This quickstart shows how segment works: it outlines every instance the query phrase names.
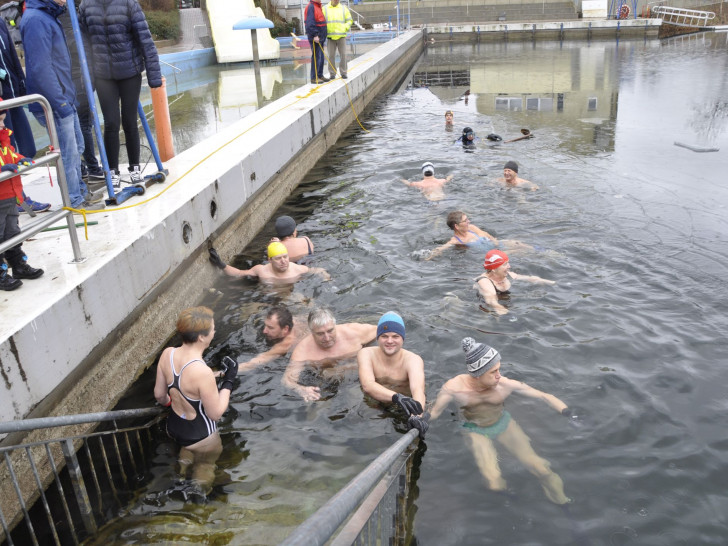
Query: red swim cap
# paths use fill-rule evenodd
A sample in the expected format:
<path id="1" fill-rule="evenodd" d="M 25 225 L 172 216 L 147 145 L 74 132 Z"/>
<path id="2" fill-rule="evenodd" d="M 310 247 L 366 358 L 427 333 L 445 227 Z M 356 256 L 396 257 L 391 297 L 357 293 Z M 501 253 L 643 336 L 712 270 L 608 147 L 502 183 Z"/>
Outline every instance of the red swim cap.
<path id="1" fill-rule="evenodd" d="M 486 254 L 483 266 L 487 270 L 493 270 L 499 267 L 509 261 L 508 256 L 503 252 L 496 249 L 492 249 Z"/>

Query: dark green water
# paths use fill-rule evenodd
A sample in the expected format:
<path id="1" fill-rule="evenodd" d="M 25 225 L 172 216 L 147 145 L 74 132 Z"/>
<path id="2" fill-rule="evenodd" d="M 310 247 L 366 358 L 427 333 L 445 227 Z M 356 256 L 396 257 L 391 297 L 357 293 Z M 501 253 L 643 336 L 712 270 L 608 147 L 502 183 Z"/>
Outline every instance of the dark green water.
<path id="1" fill-rule="evenodd" d="M 381 97 L 361 117 L 368 134 L 353 126 L 282 207 L 317 244 L 315 263 L 331 272 L 332 281 L 302 280 L 292 292 L 273 292 L 252 283 L 221 279 L 215 287 L 225 295 L 214 304 L 218 332 L 207 359 L 216 363 L 226 353 L 244 360 L 263 349 L 262 318 L 266 305 L 282 300 L 303 314 L 313 302 L 334 307 L 340 322 L 375 322 L 385 310 L 398 310 L 407 324 L 406 347 L 425 358 L 428 400 L 433 400 L 445 380 L 464 370 L 460 339 L 468 334 L 494 346 L 502 353 L 504 374 L 560 397 L 579 413 L 578 428 L 536 401 L 511 396 L 506 407 L 530 437 L 534 448 L 564 480 L 566 492 L 574 501 L 566 512 L 547 501 L 536 479 L 502 450 L 500 463 L 510 495 L 488 492 L 461 433 L 461 419 L 449 411 L 430 428 L 416 483 L 410 529 L 413 544 L 725 544 L 728 507 L 725 372 L 727 225 L 728 112 L 726 34 L 665 42 L 553 43 L 433 47 L 419 60 L 417 81 L 444 71 L 458 72 L 457 85 L 430 86 Z M 209 503 L 197 506 L 160 495 L 175 483 L 175 446 L 160 434 L 152 480 L 139 491 L 139 501 L 88 543 L 161 543 L 276 544 L 402 433 L 390 414 L 364 399 L 353 370 L 331 378 L 308 377 L 323 386 L 324 400 L 306 405 L 279 385 L 286 362 L 280 360 L 243 376 L 221 425 L 225 448 Z M 556 287 L 515 285 L 505 317 L 480 311 L 470 286 L 482 269 L 482 252 L 455 250 L 429 262 L 417 257 L 449 238 L 444 216 L 452 209 L 463 209 L 475 224 L 501 238 L 515 238 L 548 249 L 512 258 L 513 270 L 557 280 Z M 438 175 L 454 174 L 443 202 L 434 206 L 398 179 L 415 178 L 425 160 L 434 162 Z M 535 139 L 497 146 L 481 142 L 471 154 L 451 142 L 467 124 L 483 137 L 492 130 L 508 138 L 529 127 Z M 521 175 L 542 187 L 533 193 L 501 189 L 495 182 L 506 159 L 519 161 Z M 237 259 L 237 265 L 258 262 L 273 228 L 267 228 Z M 152 372 L 134 387 L 134 407 L 152 404 Z M 696 153 L 674 145 L 675 141 L 720 148 L 718 153 Z M 455 132 L 444 130 L 444 110 L 455 110 Z"/>

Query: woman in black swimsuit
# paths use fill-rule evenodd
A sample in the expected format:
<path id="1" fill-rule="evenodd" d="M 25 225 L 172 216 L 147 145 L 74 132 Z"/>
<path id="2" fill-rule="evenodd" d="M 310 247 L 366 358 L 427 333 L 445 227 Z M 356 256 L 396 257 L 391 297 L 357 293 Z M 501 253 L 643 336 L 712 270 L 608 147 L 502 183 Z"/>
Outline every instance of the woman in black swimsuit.
<path id="1" fill-rule="evenodd" d="M 156 399 L 162 406 L 171 407 L 167 420 L 167 434 L 181 446 L 180 455 L 181 473 L 185 475 L 189 465 L 193 465 L 192 478 L 204 494 L 212 483 L 216 461 L 222 450 L 222 446 L 216 423 L 227 409 L 237 369 L 228 369 L 218 391 L 215 375 L 202 358 L 202 354 L 209 346 L 215 334 L 213 311 L 206 307 L 196 307 L 181 311 L 177 323 L 177 331 L 181 334 L 183 343 L 181 347 L 169 347 L 163 351 L 158 363 L 154 393 Z"/>
<path id="2" fill-rule="evenodd" d="M 508 314 L 508 309 L 498 302 L 499 298 L 509 295 L 512 280 L 524 280 L 536 284 L 543 284 L 554 285 L 555 281 L 548 280 L 535 276 L 521 275 L 511 271 L 508 256 L 500 250 L 494 249 L 486 253 L 484 264 L 486 272 L 479 277 L 473 287 L 477 290 L 481 306 L 485 311 L 489 305 L 498 315 Z"/>

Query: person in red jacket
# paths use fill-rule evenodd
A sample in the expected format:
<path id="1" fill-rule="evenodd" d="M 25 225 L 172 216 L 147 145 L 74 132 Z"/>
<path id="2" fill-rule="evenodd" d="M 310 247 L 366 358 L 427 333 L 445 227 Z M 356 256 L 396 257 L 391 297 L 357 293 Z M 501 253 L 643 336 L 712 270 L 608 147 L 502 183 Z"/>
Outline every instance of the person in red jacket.
<path id="1" fill-rule="evenodd" d="M 312 50 L 311 73 L 311 83 L 316 84 L 329 81 L 329 78 L 324 77 L 323 71 L 325 58 L 324 51 L 324 46 L 327 36 L 327 22 L 325 18 L 320 0 L 310 0 L 305 10 L 305 31 L 309 41 Z"/>
<path id="2" fill-rule="evenodd" d="M 21 177 L 17 175 L 0 182 L 0 243 L 10 239 L 20 233 L 17 205 L 24 201 Z M 9 291 L 19 288 L 22 284 L 21 279 L 34 279 L 43 275 L 44 271 L 30 266 L 27 262 L 27 257 L 21 249 L 21 244 L 19 244 L 0 254 L 0 290 Z M 18 173 L 18 165 L 29 165 L 32 161 L 17 153 L 11 144 L 11 137 L 12 131 L 4 126 L 4 121 L 7 111 L 0 111 L 0 173 L 9 172 Z M 7 270 L 12 267 L 12 276 Z"/>

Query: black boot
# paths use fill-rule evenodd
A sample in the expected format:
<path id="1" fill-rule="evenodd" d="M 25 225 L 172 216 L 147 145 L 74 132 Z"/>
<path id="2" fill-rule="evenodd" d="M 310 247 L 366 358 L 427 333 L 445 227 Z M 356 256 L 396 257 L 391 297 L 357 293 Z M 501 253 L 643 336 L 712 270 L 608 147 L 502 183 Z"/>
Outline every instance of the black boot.
<path id="1" fill-rule="evenodd" d="M 11 291 L 16 289 L 20 287 L 23 283 L 19 280 L 12 277 L 8 272 L 7 265 L 3 263 L 0 267 L 0 290 L 7 291 Z"/>
<path id="2" fill-rule="evenodd" d="M 13 277 L 16 279 L 35 279 L 43 275 L 44 271 L 42 269 L 30 267 L 27 263 L 27 258 L 19 264 L 12 267 Z"/>

